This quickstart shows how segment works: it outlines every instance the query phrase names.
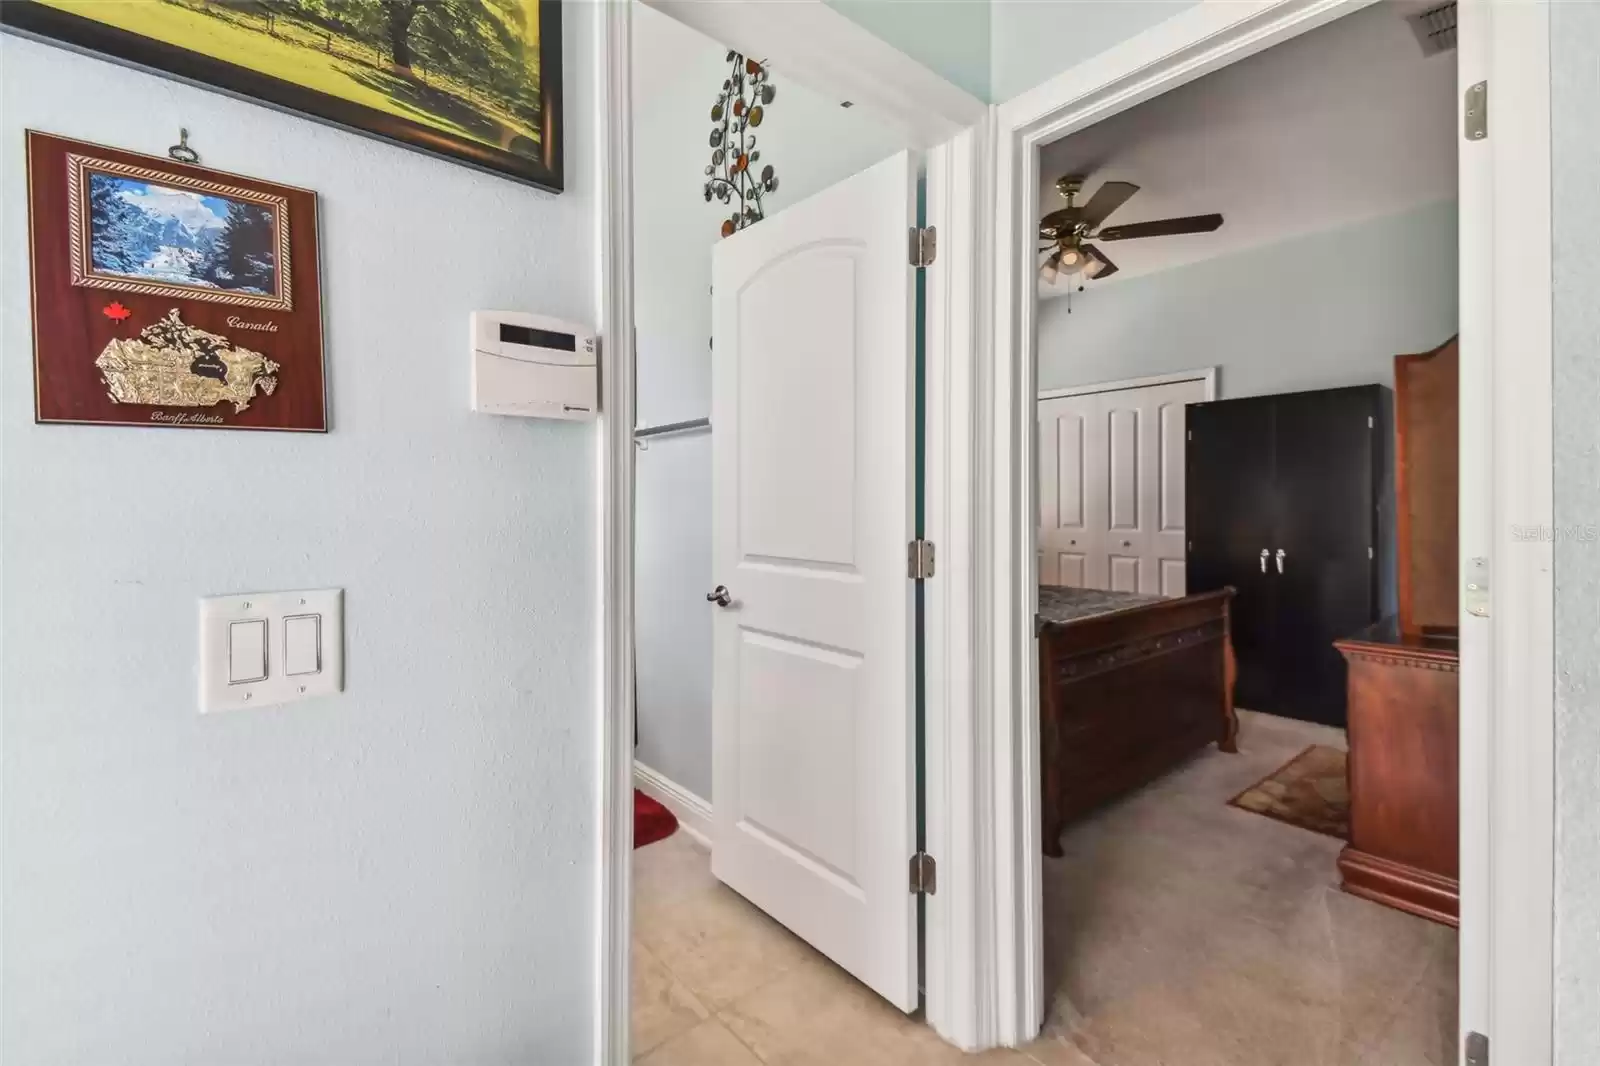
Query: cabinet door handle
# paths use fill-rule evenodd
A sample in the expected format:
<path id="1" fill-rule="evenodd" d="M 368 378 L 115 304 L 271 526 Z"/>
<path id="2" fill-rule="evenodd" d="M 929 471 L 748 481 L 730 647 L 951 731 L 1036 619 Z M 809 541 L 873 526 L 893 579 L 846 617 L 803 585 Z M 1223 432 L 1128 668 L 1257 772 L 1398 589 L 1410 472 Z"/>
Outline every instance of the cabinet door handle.
<path id="1" fill-rule="evenodd" d="M 1263 548 L 1260 553 L 1260 565 L 1262 574 L 1267 572 L 1267 563 L 1269 555 L 1269 549 Z"/>
<path id="2" fill-rule="evenodd" d="M 1277 571 L 1280 575 L 1284 572 L 1284 562 L 1286 555 L 1285 551 L 1280 548 L 1276 550 L 1275 559 Z"/>

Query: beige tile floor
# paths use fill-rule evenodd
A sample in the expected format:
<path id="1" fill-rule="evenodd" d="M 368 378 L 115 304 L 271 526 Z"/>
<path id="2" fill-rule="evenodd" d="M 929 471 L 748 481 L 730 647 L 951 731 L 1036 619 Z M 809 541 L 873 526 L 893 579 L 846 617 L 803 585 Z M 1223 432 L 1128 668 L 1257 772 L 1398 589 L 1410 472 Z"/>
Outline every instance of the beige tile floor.
<path id="1" fill-rule="evenodd" d="M 708 852 L 681 831 L 665 841 L 637 850 L 634 859 L 635 895 L 634 983 L 632 1008 L 634 1060 L 641 1066 L 936 1066 L 971 1063 L 975 1066 L 1036 1066 L 1036 1060 L 1009 1049 L 971 1057 L 942 1042 L 931 1030 L 892 1008 L 735 893 L 711 878 Z"/>
<path id="2" fill-rule="evenodd" d="M 1340 842 L 1226 806 L 1226 801 L 1312 743 L 1342 743 L 1337 731 L 1246 713 L 1239 755 L 1206 752 L 1173 775 L 1073 826 L 1064 837 L 1065 859 L 1045 861 L 1047 983 L 1053 1000 L 1043 1037 L 1026 1048 L 966 1056 L 894 1010 L 711 876 L 708 853 L 683 832 L 635 853 L 634 1049 L 641 1066 L 916 1066 L 969 1063 L 979 1066 L 1445 1066 L 1455 1034 L 1455 934 L 1447 929 L 1339 893 L 1334 862 Z"/>

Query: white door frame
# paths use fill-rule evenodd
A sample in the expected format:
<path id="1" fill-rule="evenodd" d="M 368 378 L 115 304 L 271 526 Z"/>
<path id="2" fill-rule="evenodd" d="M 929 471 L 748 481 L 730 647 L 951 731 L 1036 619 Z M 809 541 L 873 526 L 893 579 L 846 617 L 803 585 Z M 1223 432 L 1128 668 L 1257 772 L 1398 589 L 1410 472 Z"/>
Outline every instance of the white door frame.
<path id="1" fill-rule="evenodd" d="M 1512 526 L 1553 525 L 1551 491 L 1549 125 L 1548 9 L 1545 3 L 1512 5 L 1462 4 L 1461 22 L 1495 29 L 1469 35 L 1490 55 L 1462 51 L 1463 80 L 1491 79 L 1491 137 L 1462 151 L 1463 498 L 1462 563 L 1481 555 L 1495 564 L 1493 620 L 1462 616 L 1462 776 L 1483 786 L 1462 804 L 1462 910 L 1473 931 L 1462 940 L 1461 1028 L 1491 1035 L 1496 1061 L 1545 1066 L 1551 1062 L 1553 799 L 1553 596 L 1550 543 L 1513 542 Z M 978 762 L 967 778 L 950 781 L 949 809 L 973 820 L 973 837 L 987 849 L 976 873 L 994 906 L 977 932 L 979 1044 L 1020 1044 L 1036 1034 L 1043 1016 L 1036 654 L 1033 647 L 1036 462 L 1033 425 L 1036 389 L 1036 258 L 1031 233 L 1039 209 L 1038 152 L 1044 144 L 1365 6 L 1370 0 L 1206 0 L 997 108 L 995 138 L 991 349 L 951 405 L 971 412 L 951 421 L 949 467 L 973 472 L 971 487 L 951 508 L 950 525 L 970 530 L 971 557 L 973 629 L 949 649 L 970 648 L 973 662 L 944 668 L 976 680 L 968 743 Z M 1467 346 L 1477 336 L 1486 380 L 1469 382 Z"/>
<path id="2" fill-rule="evenodd" d="M 633 320 L 631 5 L 624 0 L 586 6 L 596 21 L 594 64 L 596 109 L 583 118 L 595 132 L 598 191 L 597 313 L 602 337 L 599 471 L 600 660 L 598 936 L 596 946 L 595 1061 L 603 1066 L 626 1066 L 630 1062 L 633 659 L 635 358 Z M 989 178 L 982 137 L 987 106 L 872 36 L 818 0 L 790 0 L 783 4 L 675 4 L 670 0 L 645 0 L 692 25 L 714 11 L 717 22 L 699 28 L 742 49 L 767 57 L 784 76 L 806 84 L 847 90 L 857 105 L 871 106 L 904 130 L 904 143 L 884 148 L 916 147 L 925 155 L 927 224 L 939 228 L 940 252 L 926 276 L 925 372 L 927 407 L 925 526 L 931 539 L 948 535 L 952 488 L 966 483 L 938 446 L 969 413 L 950 381 L 971 381 L 980 340 L 975 236 L 988 224 L 988 202 L 979 199 Z M 974 978 L 986 897 L 974 890 L 981 880 L 977 854 L 952 827 L 951 799 L 978 767 L 965 747 L 964 710 L 971 695 L 956 666 L 942 673 L 930 667 L 925 686 L 925 806 L 928 846 L 939 862 L 938 894 L 927 897 L 925 912 L 925 1018 L 944 1038 L 974 1048 L 980 1028 Z M 966 633 L 972 615 L 957 562 L 924 585 L 925 655 L 931 664 L 950 660 L 945 643 Z"/>
<path id="3" fill-rule="evenodd" d="M 1129 390 L 1193 381 L 1204 382 L 1206 401 L 1216 400 L 1217 387 L 1217 366 L 1199 369 L 1082 385 L 1040 390 L 1037 395 L 1038 401 L 1106 392 Z"/>

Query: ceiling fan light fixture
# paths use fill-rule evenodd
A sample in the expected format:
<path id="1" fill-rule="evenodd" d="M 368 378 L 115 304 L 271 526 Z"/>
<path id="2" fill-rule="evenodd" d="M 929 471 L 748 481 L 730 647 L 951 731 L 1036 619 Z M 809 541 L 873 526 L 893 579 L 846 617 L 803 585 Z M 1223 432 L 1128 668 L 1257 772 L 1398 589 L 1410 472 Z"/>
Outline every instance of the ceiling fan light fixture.
<path id="1" fill-rule="evenodd" d="M 1065 175 L 1057 181 L 1056 188 L 1067 201 L 1067 206 L 1051 212 L 1040 219 L 1039 234 L 1042 253 L 1054 246 L 1055 250 L 1041 275 L 1053 285 L 1059 275 L 1068 275 L 1081 288 L 1083 282 L 1117 275 L 1119 268 L 1096 244 L 1102 241 L 1115 241 L 1213 232 L 1223 224 L 1223 216 L 1219 213 L 1158 219 L 1128 224 L 1101 226 L 1105 221 L 1139 191 L 1139 186 L 1127 181 L 1107 181 L 1080 207 L 1075 203 L 1086 179 L 1081 175 Z M 1432 0 L 1452 8 L 1455 0 Z"/>

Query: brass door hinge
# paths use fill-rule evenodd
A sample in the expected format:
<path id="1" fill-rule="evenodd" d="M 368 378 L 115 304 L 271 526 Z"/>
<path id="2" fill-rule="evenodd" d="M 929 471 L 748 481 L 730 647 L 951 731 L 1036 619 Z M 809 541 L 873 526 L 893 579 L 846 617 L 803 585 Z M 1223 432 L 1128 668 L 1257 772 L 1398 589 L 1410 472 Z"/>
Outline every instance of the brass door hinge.
<path id="1" fill-rule="evenodd" d="M 914 894 L 922 894 L 931 895 L 936 894 L 937 883 L 936 862 L 933 857 L 924 852 L 919 852 L 910 858 L 910 891 Z"/>
<path id="2" fill-rule="evenodd" d="M 920 268 L 932 265 L 936 258 L 937 244 L 936 227 L 927 227 L 912 227 L 910 231 L 910 264 L 914 267 Z"/>
<path id="3" fill-rule="evenodd" d="M 935 573 L 935 547 L 932 541 L 918 539 L 910 542 L 908 546 L 908 576 L 913 580 L 931 579 Z"/>

